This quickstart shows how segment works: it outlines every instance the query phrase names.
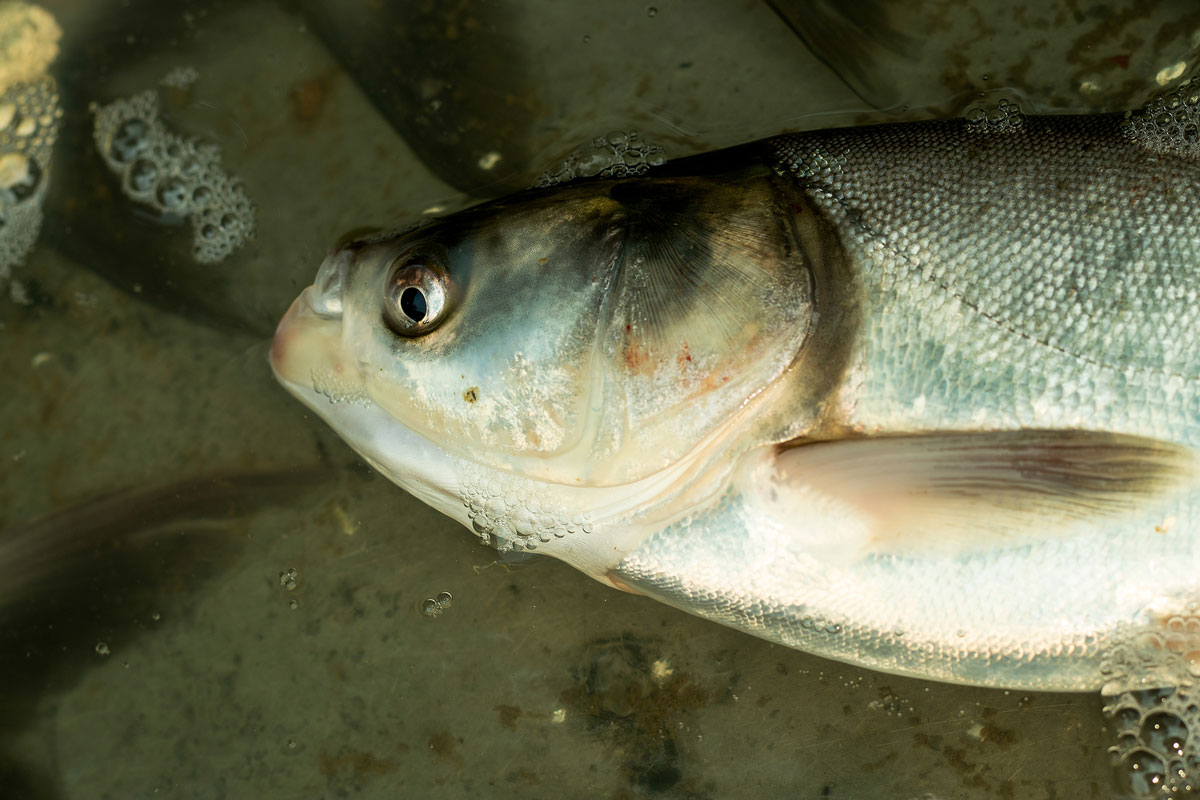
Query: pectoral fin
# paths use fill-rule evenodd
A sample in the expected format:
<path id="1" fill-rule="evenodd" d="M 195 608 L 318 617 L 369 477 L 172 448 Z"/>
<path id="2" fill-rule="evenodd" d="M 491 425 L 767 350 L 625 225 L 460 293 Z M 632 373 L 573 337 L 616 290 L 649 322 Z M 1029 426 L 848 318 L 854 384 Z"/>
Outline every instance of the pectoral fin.
<path id="1" fill-rule="evenodd" d="M 1169 442 L 1128 435 L 1085 431 L 1022 430 L 1001 432 L 906 435 L 782 445 L 759 454 L 745 465 L 739 477 L 744 496 L 756 504 L 757 512 L 781 525 L 792 524 L 814 550 L 839 559 L 931 549 L 959 552 L 1021 544 L 1051 536 L 1076 534 L 1097 523 L 1144 509 L 1195 480 L 1196 464 L 1192 450 Z"/>

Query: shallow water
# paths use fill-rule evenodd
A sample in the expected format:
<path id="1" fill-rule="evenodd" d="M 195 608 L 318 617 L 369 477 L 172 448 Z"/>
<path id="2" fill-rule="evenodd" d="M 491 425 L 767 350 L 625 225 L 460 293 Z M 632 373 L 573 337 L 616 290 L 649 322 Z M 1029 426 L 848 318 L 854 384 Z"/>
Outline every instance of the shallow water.
<path id="1" fill-rule="evenodd" d="M 432 207 L 451 209 L 533 183 L 595 137 L 632 128 L 672 157 L 795 129 L 952 114 L 1008 97 L 1032 111 L 1124 109 L 1191 71 L 1198 23 L 1189 4 L 1072 3 L 995 22 L 953 2 L 865 17 L 859 50 L 810 50 L 782 20 L 792 4 L 703 2 L 402 4 L 310 2 L 59 2 L 44 3 L 63 31 L 52 65 L 60 109 L 38 242 L 4 282 L 0 308 L 0 464 L 0 797 L 229 797 L 1104 797 L 1114 793 L 1108 749 L 1115 741 L 1097 696 L 1011 693 L 927 683 L 864 671 L 775 646 L 600 585 L 549 558 L 506 564 L 465 531 L 380 478 L 275 384 L 265 362 L 270 331 L 331 246 L 347 230 L 410 225 Z M 220 260 L 199 258 L 196 241 L 230 209 L 197 202 L 164 208 L 153 187 L 204 141 L 221 148 L 208 162 L 254 205 Z M 137 193 L 135 158 L 113 161 L 113 136 L 95 136 L 105 108 L 152 91 L 164 142 L 148 192 Z"/>

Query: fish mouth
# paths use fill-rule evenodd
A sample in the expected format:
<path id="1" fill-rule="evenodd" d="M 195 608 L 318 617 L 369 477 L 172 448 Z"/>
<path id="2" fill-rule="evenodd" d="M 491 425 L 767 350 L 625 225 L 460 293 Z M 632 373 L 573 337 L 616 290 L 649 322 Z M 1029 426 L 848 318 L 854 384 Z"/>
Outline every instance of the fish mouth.
<path id="1" fill-rule="evenodd" d="M 470 523 L 459 496 L 454 456 L 431 440 L 400 422 L 369 396 L 356 362 L 345 359 L 342 354 L 342 321 L 340 316 L 315 311 L 311 299 L 315 287 L 308 287 L 293 303 L 278 325 L 269 354 L 269 363 L 276 378 L 285 389 L 326 422 L 361 456 L 375 469 L 421 500 L 465 524 Z"/>

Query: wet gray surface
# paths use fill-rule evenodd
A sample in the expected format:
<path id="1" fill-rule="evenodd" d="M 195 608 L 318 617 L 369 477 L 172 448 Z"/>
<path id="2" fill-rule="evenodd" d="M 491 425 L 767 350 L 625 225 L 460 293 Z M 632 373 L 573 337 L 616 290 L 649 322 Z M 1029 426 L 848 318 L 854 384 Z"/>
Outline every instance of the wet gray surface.
<path id="1" fill-rule="evenodd" d="M 272 382 L 265 360 L 269 331 L 335 240 L 350 229 L 409 225 L 424 212 L 526 185 L 595 136 L 632 127 L 676 156 L 794 129 L 953 113 L 1000 96 L 1025 98 L 1033 110 L 1119 107 L 1146 99 L 1163 70 L 1188 71 L 1198 22 L 1185 4 L 1065 4 L 992 24 L 953 3 L 890 11 L 873 51 L 887 81 L 842 80 L 764 3 L 560 4 L 468 3 L 407 14 L 384 4 L 206 3 L 187 8 L 65 1 L 46 4 L 64 28 L 56 74 L 65 112 L 41 242 L 13 274 L 17 293 L 0 300 L 0 464 L 0 556 L 0 795 L 32 798 L 157 797 L 1103 797 L 1111 795 L 1108 732 L 1098 696 L 1013 694 L 928 683 L 871 673 L 783 649 L 603 586 L 547 558 L 506 565 L 468 533 L 378 477 Z M 163 223 L 127 197 L 94 152 L 89 108 L 157 87 L 171 130 L 220 144 L 223 168 L 241 179 L 256 208 L 256 237 L 219 265 L 192 260 L 187 226 Z M 199 76 L 187 89 L 159 87 L 162 76 L 192 66 Z M 872 110 L 863 98 L 910 98 L 907 109 Z M 27 522 L 72 507 L 58 528 L 23 528 Z M 433 617 L 421 605 L 445 591 L 453 601 Z M 119 504 L 79 505 L 129 489 Z"/>

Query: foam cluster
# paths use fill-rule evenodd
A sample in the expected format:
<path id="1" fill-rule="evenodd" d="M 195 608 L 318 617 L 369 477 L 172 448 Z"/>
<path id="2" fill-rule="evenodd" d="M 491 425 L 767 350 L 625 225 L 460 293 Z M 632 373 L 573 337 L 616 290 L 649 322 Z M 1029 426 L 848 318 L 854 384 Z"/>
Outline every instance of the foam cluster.
<path id="1" fill-rule="evenodd" d="M 1191 796 L 1200 793 L 1200 743 L 1193 738 L 1200 729 L 1200 707 L 1189 686 L 1124 693 L 1105 709 L 1117 731 L 1117 744 L 1110 748 L 1114 770 L 1114 781 L 1118 790 L 1127 796 L 1143 798 Z"/>
<path id="2" fill-rule="evenodd" d="M 42 222 L 42 206 L 48 183 L 51 155 L 62 117 L 62 112 L 54 81 L 48 75 L 34 81 L 11 85 L 0 94 L 0 279 L 9 277 L 12 267 L 21 262 L 38 237 Z"/>
<path id="3" fill-rule="evenodd" d="M 637 131 L 622 132 L 618 131 L 593 139 L 589 147 L 570 153 L 556 169 L 545 171 L 536 185 L 540 187 L 552 186 L 578 178 L 595 177 L 623 177 L 644 174 L 652 167 L 665 163 L 665 158 L 662 147 L 644 142 Z"/>
<path id="4" fill-rule="evenodd" d="M 1144 631 L 1110 649 L 1100 667 L 1107 681 L 1104 691 L 1107 703 L 1105 710 L 1116 732 L 1116 744 L 1110 747 L 1116 788 L 1126 796 L 1137 798 L 1200 796 L 1200 688 L 1195 684 L 1200 675 L 1200 604 L 1192 604 L 1181 613 L 1167 618 L 1161 627 Z"/>
<path id="5" fill-rule="evenodd" d="M 10 276 L 12 268 L 22 261 L 37 239 L 42 223 L 42 207 L 49 180 L 50 160 L 62 115 L 55 82 L 47 73 L 57 54 L 61 32 L 53 16 L 39 6 L 22 2 L 0 2 L 0 281 Z M 13 284 L 14 297 L 18 297 L 18 286 Z"/>
<path id="6" fill-rule="evenodd" d="M 1189 155 L 1193 155 L 1200 146 L 1200 79 L 1187 79 L 1173 89 L 1157 96 L 1139 110 L 1126 113 L 1125 130 L 1128 135 L 1155 151 Z"/>
<path id="7" fill-rule="evenodd" d="M 979 130 L 991 132 L 1014 130 L 1022 126 L 1026 117 L 1017 105 L 1003 98 L 999 101 L 988 105 L 974 106 L 968 109 L 964 116 L 970 124 L 972 130 Z"/>
<path id="8" fill-rule="evenodd" d="M 221 167 L 221 152 L 218 146 L 189 139 L 168 129 L 161 116 L 157 94 L 152 90 L 95 109 L 94 142 L 109 168 L 120 178 L 122 190 L 130 199 L 154 209 L 166 223 L 188 220 L 193 231 L 193 254 L 200 263 L 220 262 L 254 235 L 254 210 L 240 182 L 227 174 Z"/>

